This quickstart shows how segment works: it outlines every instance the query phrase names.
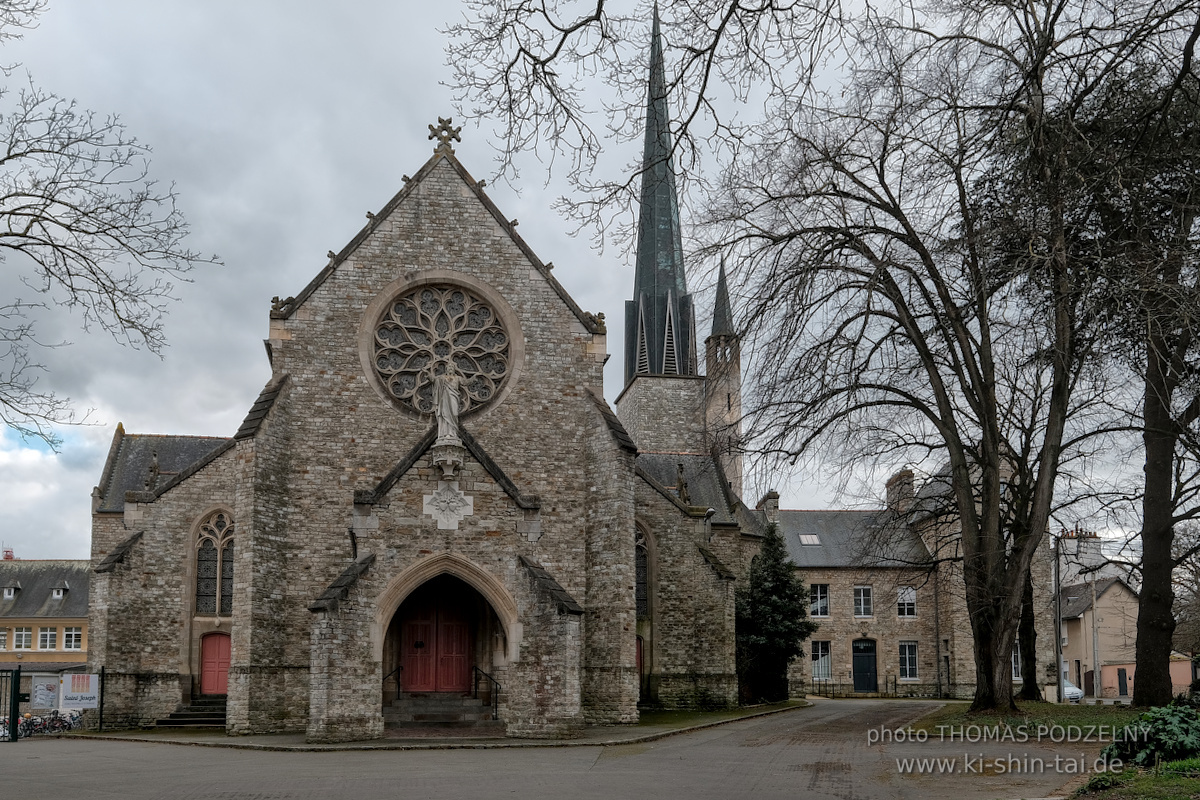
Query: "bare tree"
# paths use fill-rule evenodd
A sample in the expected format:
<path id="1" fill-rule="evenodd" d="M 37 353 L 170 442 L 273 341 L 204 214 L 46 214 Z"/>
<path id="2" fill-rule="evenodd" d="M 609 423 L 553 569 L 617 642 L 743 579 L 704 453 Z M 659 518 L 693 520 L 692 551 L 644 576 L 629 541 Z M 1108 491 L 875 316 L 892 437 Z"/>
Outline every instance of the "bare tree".
<path id="1" fill-rule="evenodd" d="M 1133 701 L 1139 705 L 1161 705 L 1172 699 L 1169 663 L 1173 626 L 1171 576 L 1178 562 L 1172 543 L 1176 526 L 1200 515 L 1200 452 L 1194 449 L 1200 412 L 1200 277 L 1196 236 L 1200 194 L 1200 88 L 1187 66 L 1146 60 L 1100 75 L 1088 99 L 1074 107 L 1047 116 L 1046 131 L 1066 168 L 1053 196 L 1028 191 L 1031 170 L 1020 153 L 1006 168 L 992 221 L 1005 231 L 1006 258 L 1021 266 L 1029 265 L 1038 249 L 1038 221 L 1049 213 L 1048 204 L 1056 201 L 1065 211 L 1064 243 L 1070 258 L 1084 265 L 1078 291 L 1089 296 L 1096 315 L 1083 323 L 1103 342 L 1097 353 L 1103 368 L 1128 371 L 1131 385 L 1142 390 L 1113 396 L 1114 425 L 1124 419 L 1139 439 L 1146 458 L 1129 499 L 1138 509 L 1141 583 L 1137 647 L 1138 675 Z M 1184 65 L 1200 27 L 1198 17 L 1184 49 Z"/>
<path id="2" fill-rule="evenodd" d="M 128 134 L 118 118 L 83 110 L 74 102 L 39 88 L 29 79 L 24 85 L 0 87 L 0 250 L 8 270 L 14 270 L 31 295 L 0 304 L 0 420 L 19 433 L 56 444 L 54 425 L 75 420 L 69 401 L 39 387 L 47 349 L 58 343 L 40 341 L 36 332 L 37 311 L 58 304 L 79 313 L 84 330 L 97 326 L 123 343 L 157 352 L 163 345 L 162 315 L 172 292 L 172 279 L 181 279 L 195 264 L 216 262 L 184 247 L 188 226 L 177 206 L 175 188 L 159 186 L 149 175 L 149 149 Z M 15 38 L 34 25 L 44 0 L 5 0 L 0 3 L 0 40 Z M 9 66 L 3 76 L 10 79 L 15 70 Z"/>
<path id="3" fill-rule="evenodd" d="M 682 112 L 675 133 L 685 170 L 697 166 L 700 153 L 723 164 L 722 178 L 711 184 L 700 236 L 731 259 L 754 302 L 745 317 L 756 323 L 748 335 L 762 380 L 749 426 L 761 452 L 789 459 L 813 453 L 848 470 L 864 460 L 948 466 L 976 665 L 976 709 L 1012 706 L 1010 659 L 1031 562 L 1048 526 L 1063 458 L 1089 459 L 1105 375 L 1094 367 L 1090 298 L 1080 290 L 1087 265 L 1071 256 L 1062 149 L 1049 121 L 1085 104 L 1105 75 L 1141 60 L 1175 63 L 1189 51 L 1196 2 L 1048 0 L 1025 4 L 951 2 L 870 6 L 848 19 L 837 4 L 698 0 L 665 8 L 667 38 L 680 55 L 670 90 Z M 458 29 L 455 56 L 462 95 L 483 113 L 499 113 L 508 153 L 548 137 L 575 157 L 573 179 L 590 194 L 572 205 L 580 217 L 604 223 L 604 210 L 629 199 L 628 182 L 594 180 L 590 169 L 603 149 L 587 120 L 581 87 L 588 70 L 603 74 L 618 97 L 606 97 L 608 123 L 616 135 L 629 135 L 641 98 L 622 44 L 631 23 L 604 3 L 514 2 L 491 4 Z M 977 197 L 982 182 L 1012 151 L 1017 140 L 1042 213 L 1031 232 L 1039 247 L 1027 263 L 1016 263 L 997 252 Z M 764 115 L 742 125 L 721 98 L 760 100 Z M 813 79 L 828 65 L 833 74 L 825 91 Z"/>

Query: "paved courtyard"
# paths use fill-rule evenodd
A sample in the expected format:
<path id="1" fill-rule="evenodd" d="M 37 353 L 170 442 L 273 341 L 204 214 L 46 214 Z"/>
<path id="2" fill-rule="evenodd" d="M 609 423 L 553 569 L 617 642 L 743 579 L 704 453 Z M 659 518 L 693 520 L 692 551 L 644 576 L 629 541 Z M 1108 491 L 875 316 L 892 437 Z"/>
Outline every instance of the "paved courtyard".
<path id="1" fill-rule="evenodd" d="M 1079 756 L 1078 750 L 1007 743 L 926 742 L 922 744 L 867 744 L 869 729 L 899 727 L 937 706 L 936 702 L 817 699 L 812 707 L 733 723 L 645 743 L 602 746 L 396 751 L 273 752 L 126 741 L 38 739 L 0 745 L 0 771 L 6 796 L 74 798 L 272 800 L 345 797 L 360 800 L 407 798 L 617 798 L 650 796 L 658 800 L 753 797 L 757 800 L 777 798 L 905 798 L 961 800 L 1050 796 L 1072 776 L 1055 771 L 1054 756 Z M 954 774 L 900 775 L 896 759 L 914 757 L 956 758 Z M 1030 775 L 998 774 L 989 764 L 1007 757 L 1045 759 L 1047 767 Z M 987 764 L 966 761 L 982 755 Z"/>

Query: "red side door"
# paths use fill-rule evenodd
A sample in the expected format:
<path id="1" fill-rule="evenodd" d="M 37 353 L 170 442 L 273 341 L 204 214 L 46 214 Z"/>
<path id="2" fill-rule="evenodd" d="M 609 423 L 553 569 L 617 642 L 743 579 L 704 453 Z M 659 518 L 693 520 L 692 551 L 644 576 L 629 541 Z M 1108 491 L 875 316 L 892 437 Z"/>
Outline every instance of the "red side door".
<path id="1" fill-rule="evenodd" d="M 201 641 L 201 693 L 208 695 L 227 695 L 228 674 L 230 665 L 231 642 L 230 635 L 223 633 L 212 633 L 204 636 Z"/>
<path id="2" fill-rule="evenodd" d="M 464 620 L 443 610 L 439 616 L 438 627 L 438 691 L 449 692 L 466 692 L 469 688 L 470 667 L 468 661 L 469 649 L 468 626 Z"/>
<path id="3" fill-rule="evenodd" d="M 436 635 L 436 609 L 430 604 L 423 604 L 412 610 L 403 623 L 401 640 L 402 656 L 402 683 L 404 692 L 430 692 L 437 691 L 436 657 L 437 646 Z"/>

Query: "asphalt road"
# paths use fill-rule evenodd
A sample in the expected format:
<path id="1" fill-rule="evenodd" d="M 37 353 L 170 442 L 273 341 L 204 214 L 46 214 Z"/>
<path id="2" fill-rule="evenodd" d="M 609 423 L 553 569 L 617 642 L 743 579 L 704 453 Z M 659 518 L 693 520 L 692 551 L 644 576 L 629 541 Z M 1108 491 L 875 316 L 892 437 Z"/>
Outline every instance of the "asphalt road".
<path id="1" fill-rule="evenodd" d="M 1077 755 L 1078 747 L 1040 747 L 1036 744 L 943 742 L 868 744 L 868 730 L 901 726 L 936 706 L 932 703 L 878 700 L 816 701 L 813 707 L 635 745 L 513 749 L 411 751 L 271 752 L 96 740 L 36 739 L 0 745 L 0 793 L 3 797 L 88 799 L 279 800 L 298 798 L 530 798 L 652 798 L 656 800 L 699 800 L 703 798 L 796 798 L 962 800 L 1048 796 L 1071 777 L 1053 767 L 1055 755 Z M 896 759 L 913 757 L 956 758 L 954 774 L 900 775 Z M 992 760 L 1009 756 L 1048 759 L 1046 769 L 1027 775 L 997 774 Z M 967 762 L 981 754 L 988 764 Z"/>

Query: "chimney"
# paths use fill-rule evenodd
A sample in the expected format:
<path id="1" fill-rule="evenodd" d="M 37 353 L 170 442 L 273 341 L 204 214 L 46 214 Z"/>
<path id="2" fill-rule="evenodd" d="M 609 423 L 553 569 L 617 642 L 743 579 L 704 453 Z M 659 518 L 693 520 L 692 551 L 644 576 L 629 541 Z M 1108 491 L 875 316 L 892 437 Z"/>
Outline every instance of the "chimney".
<path id="1" fill-rule="evenodd" d="M 772 490 L 767 492 L 756 504 L 756 509 L 764 511 L 769 524 L 778 522 L 779 514 L 779 500 L 780 494 L 776 491 Z"/>
<path id="2" fill-rule="evenodd" d="M 915 494 L 914 481 L 914 473 L 909 469 L 903 469 L 894 474 L 886 483 L 886 504 L 888 509 L 899 515 L 905 515 L 911 510 Z"/>

